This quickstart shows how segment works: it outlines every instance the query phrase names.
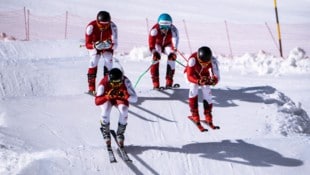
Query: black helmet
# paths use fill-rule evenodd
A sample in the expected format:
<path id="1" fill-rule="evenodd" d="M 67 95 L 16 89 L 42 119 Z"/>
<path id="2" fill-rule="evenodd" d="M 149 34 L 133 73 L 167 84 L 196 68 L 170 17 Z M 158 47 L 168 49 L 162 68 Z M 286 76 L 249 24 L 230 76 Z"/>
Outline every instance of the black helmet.
<path id="1" fill-rule="evenodd" d="M 212 54 L 212 52 L 210 48 L 206 46 L 203 46 L 199 48 L 197 54 L 199 60 L 203 62 L 207 62 L 211 60 Z"/>
<path id="2" fill-rule="evenodd" d="M 122 81 L 123 77 L 123 73 L 120 69 L 116 68 L 112 68 L 109 72 L 108 77 L 109 75 L 109 82 L 116 83 L 120 83 Z"/>
<path id="3" fill-rule="evenodd" d="M 97 21 L 100 22 L 110 22 L 111 20 L 110 14 L 108 12 L 104 11 L 100 11 L 97 15 Z"/>

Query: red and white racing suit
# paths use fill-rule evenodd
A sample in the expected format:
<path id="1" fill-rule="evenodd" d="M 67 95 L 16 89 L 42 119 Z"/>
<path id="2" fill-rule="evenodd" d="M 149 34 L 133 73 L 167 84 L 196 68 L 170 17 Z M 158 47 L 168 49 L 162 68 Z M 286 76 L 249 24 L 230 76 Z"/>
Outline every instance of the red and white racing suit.
<path id="1" fill-rule="evenodd" d="M 211 58 L 211 62 L 206 66 L 202 66 L 199 62 L 197 56 L 197 51 L 190 56 L 186 70 L 187 78 L 189 82 L 189 106 L 193 117 L 198 121 L 200 120 L 199 116 L 198 105 L 198 91 L 199 87 L 200 87 L 202 91 L 204 111 L 206 121 L 212 123 L 212 96 L 210 85 L 214 85 L 217 84 L 220 78 L 218 63 L 217 59 L 214 57 Z M 199 81 L 203 79 L 205 79 L 205 81 L 210 82 L 210 83 L 203 85 L 199 85 Z"/>
<path id="2" fill-rule="evenodd" d="M 137 96 L 135 91 L 129 79 L 128 79 L 125 75 L 120 86 L 116 88 L 111 85 L 108 80 L 108 75 L 106 75 L 100 82 L 97 89 L 97 93 L 95 99 L 95 104 L 101 108 L 101 116 L 103 120 L 103 124 L 109 124 L 110 122 L 110 115 L 112 107 L 113 106 L 114 106 L 118 109 L 119 113 L 119 123 L 126 126 L 127 122 L 128 114 L 129 102 L 133 103 L 137 102 L 138 97 Z"/>
<path id="3" fill-rule="evenodd" d="M 102 57 L 104 61 L 103 66 L 104 64 L 104 74 L 105 74 L 112 68 L 113 62 L 113 51 L 117 48 L 118 44 L 118 37 L 117 26 L 111 21 L 108 28 L 107 29 L 103 29 L 101 30 L 98 26 L 96 20 L 94 20 L 87 25 L 85 35 L 85 45 L 88 50 L 90 58 L 88 72 L 89 91 L 90 90 L 95 91 L 96 79 L 98 62 Z M 98 42 L 96 41 L 108 41 L 111 43 L 111 47 L 107 49 L 102 50 L 98 50 L 94 47 L 94 43 Z"/>

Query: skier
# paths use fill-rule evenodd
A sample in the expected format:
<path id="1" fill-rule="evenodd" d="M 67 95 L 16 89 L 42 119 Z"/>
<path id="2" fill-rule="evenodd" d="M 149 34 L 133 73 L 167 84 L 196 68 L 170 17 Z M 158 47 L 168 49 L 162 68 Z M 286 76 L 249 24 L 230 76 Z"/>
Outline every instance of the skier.
<path id="1" fill-rule="evenodd" d="M 96 83 L 97 69 L 98 63 L 100 58 L 103 58 L 104 62 L 103 73 L 105 76 L 112 67 L 113 51 L 117 48 L 118 42 L 117 37 L 118 33 L 116 24 L 111 21 L 111 18 L 109 13 L 105 11 L 99 11 L 96 20 L 91 21 L 86 27 L 85 40 L 85 45 L 88 50 L 90 58 L 88 71 L 87 75 L 88 77 L 88 81 L 89 93 L 95 95 Z"/>
<path id="2" fill-rule="evenodd" d="M 102 111 L 101 116 L 103 120 L 101 124 L 102 132 L 104 138 L 108 147 L 112 146 L 111 145 L 110 126 L 110 114 L 113 105 L 118 109 L 119 113 L 118 127 L 116 134 L 120 145 L 123 147 L 125 138 L 124 135 L 126 129 L 127 123 L 128 114 L 129 102 L 133 103 L 137 102 L 137 96 L 135 91 L 130 81 L 127 77 L 123 75 L 123 71 L 119 68 L 112 68 L 107 75 L 103 77 L 98 86 L 96 95 L 95 100 L 95 104 L 100 107 Z"/>
<path id="3" fill-rule="evenodd" d="M 172 19 L 170 15 L 166 13 L 162 13 L 158 18 L 157 22 L 151 29 L 148 37 L 149 49 L 152 54 L 153 58 L 153 63 L 150 69 L 150 71 L 154 89 L 159 89 L 160 85 L 159 76 L 159 62 L 162 53 L 168 55 L 167 65 L 166 72 L 166 88 L 172 88 L 173 82 L 173 78 L 175 71 L 175 61 L 177 57 L 176 52 L 178 47 L 178 43 L 179 39 L 178 30 L 172 23 Z"/>
<path id="4" fill-rule="evenodd" d="M 215 85 L 219 82 L 220 77 L 217 59 L 212 56 L 212 52 L 210 48 L 205 46 L 203 46 L 198 49 L 198 51 L 194 53 L 189 57 L 188 64 L 186 70 L 187 78 L 189 82 L 189 104 L 190 110 L 192 115 L 188 117 L 195 122 L 201 131 L 203 129 L 200 124 L 200 120 L 198 106 L 198 90 L 200 86 L 202 93 L 203 105 L 204 109 L 205 121 L 212 129 L 219 129 L 219 127 L 214 125 L 212 119 L 212 97 L 210 85 Z"/>

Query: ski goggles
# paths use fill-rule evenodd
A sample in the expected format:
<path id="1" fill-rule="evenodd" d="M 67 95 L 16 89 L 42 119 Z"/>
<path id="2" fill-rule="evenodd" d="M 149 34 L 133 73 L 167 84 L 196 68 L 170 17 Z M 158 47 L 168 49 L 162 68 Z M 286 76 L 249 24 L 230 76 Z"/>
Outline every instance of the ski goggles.
<path id="1" fill-rule="evenodd" d="M 159 26 L 160 30 L 164 31 L 168 31 L 171 27 L 171 25 L 161 25 Z"/>
<path id="2" fill-rule="evenodd" d="M 199 64 L 203 67 L 207 67 L 211 62 L 211 60 L 209 61 L 202 61 L 198 59 Z"/>
<path id="3" fill-rule="evenodd" d="M 98 24 L 99 29 L 104 30 L 108 29 L 110 26 L 110 22 L 101 21 L 97 21 L 97 26 Z"/>
<path id="4" fill-rule="evenodd" d="M 109 82 L 110 84 L 113 88 L 118 87 L 120 87 L 122 84 L 122 80 L 112 80 Z"/>

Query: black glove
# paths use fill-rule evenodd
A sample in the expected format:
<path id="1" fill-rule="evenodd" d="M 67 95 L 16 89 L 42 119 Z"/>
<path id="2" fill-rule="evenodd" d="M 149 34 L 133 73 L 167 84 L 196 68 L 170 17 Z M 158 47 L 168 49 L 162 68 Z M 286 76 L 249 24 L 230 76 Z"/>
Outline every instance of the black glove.
<path id="1" fill-rule="evenodd" d="M 160 53 L 156 51 L 154 51 L 153 56 L 153 61 L 157 61 L 161 59 Z"/>
<path id="2" fill-rule="evenodd" d="M 170 53 L 168 56 L 168 60 L 172 60 L 175 61 L 177 57 L 175 53 Z"/>

